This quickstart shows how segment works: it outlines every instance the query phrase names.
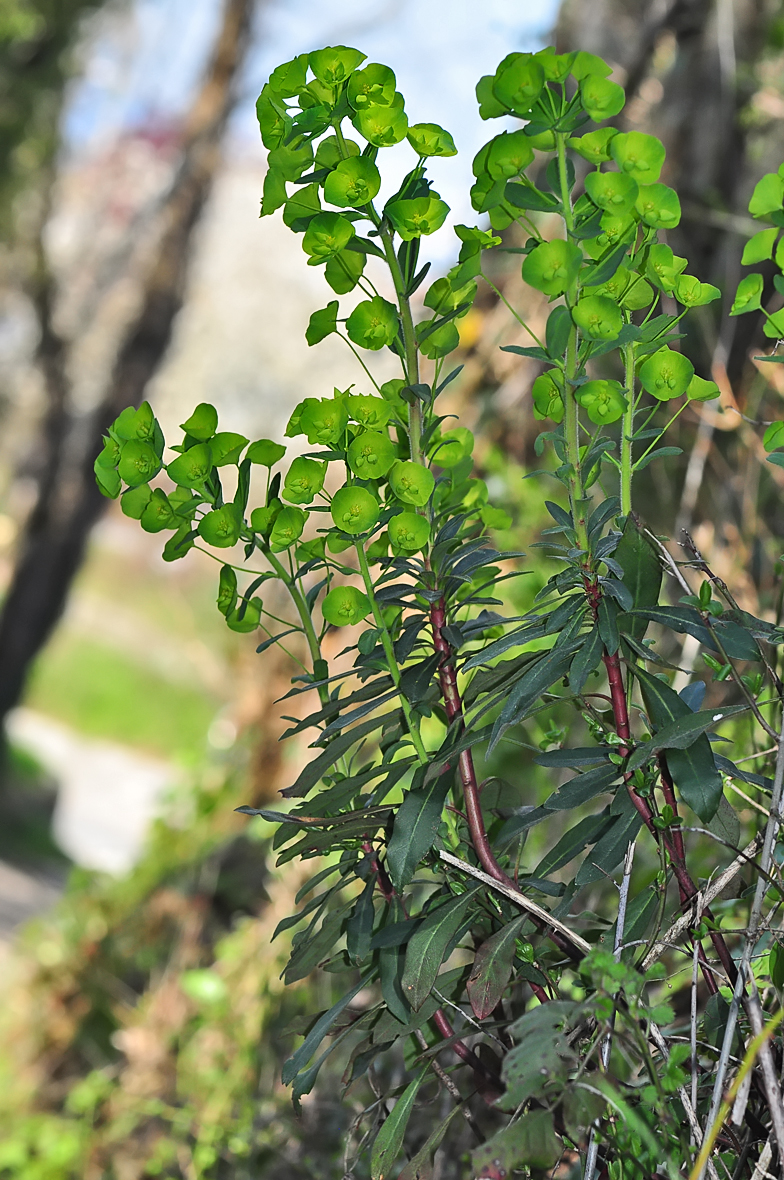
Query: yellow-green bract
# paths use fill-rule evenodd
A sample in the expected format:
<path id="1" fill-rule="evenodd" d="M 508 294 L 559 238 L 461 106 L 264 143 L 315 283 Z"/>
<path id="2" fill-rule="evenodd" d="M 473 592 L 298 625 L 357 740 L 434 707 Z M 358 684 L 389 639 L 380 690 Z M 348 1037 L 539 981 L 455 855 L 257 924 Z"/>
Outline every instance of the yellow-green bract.
<path id="1" fill-rule="evenodd" d="M 330 507 L 332 518 L 336 526 L 344 532 L 354 535 L 360 534 L 371 528 L 379 517 L 379 503 L 369 490 L 360 486 L 347 486 L 338 490 L 332 500 Z"/>
<path id="2" fill-rule="evenodd" d="M 327 621 L 335 626 L 353 625 L 359 622 L 371 612 L 371 604 L 367 595 L 354 586 L 340 586 L 332 589 L 325 597 L 322 604 L 322 614 Z"/>

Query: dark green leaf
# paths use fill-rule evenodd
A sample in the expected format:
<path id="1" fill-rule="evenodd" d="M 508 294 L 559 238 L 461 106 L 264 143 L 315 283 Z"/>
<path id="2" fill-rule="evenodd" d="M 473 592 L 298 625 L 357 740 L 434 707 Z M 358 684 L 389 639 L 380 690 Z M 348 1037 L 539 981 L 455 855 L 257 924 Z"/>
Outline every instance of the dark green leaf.
<path id="1" fill-rule="evenodd" d="M 584 286 L 598 285 L 608 282 L 614 275 L 623 261 L 629 247 L 628 239 L 613 250 L 605 257 L 582 271 L 580 278 Z"/>
<path id="2" fill-rule="evenodd" d="M 424 786 L 410 791 L 405 796 L 395 818 L 393 833 L 387 849 L 387 864 L 396 888 L 401 890 L 409 884 L 421 860 L 433 845 L 445 802 L 454 778 L 454 769 L 449 769 Z"/>
<path id="3" fill-rule="evenodd" d="M 414 1010 L 418 1011 L 429 995 L 435 981 L 448 945 L 461 926 L 466 910 L 482 886 L 474 886 L 462 895 L 451 900 L 440 906 L 427 917 L 408 943 L 402 980 L 403 993 Z"/>
<path id="4" fill-rule="evenodd" d="M 621 773 L 618 767 L 612 765 L 600 767 L 579 775 L 565 783 L 546 800 L 543 806 L 550 810 L 568 810 L 582 805 L 598 795 L 610 789 Z"/>
<path id="5" fill-rule="evenodd" d="M 537 877 L 545 877 L 550 873 L 562 867 L 584 850 L 589 845 L 595 843 L 614 822 L 609 813 L 609 809 L 605 808 L 600 814 L 584 818 L 572 827 L 543 858 L 530 875 Z"/>
<path id="6" fill-rule="evenodd" d="M 491 1014 L 499 1003 L 511 976 L 517 937 L 522 926 L 529 918 L 523 914 L 499 930 L 482 944 L 477 951 L 466 987 L 471 1006 L 477 1019 L 482 1020 Z"/>
<path id="7" fill-rule="evenodd" d="M 405 960 L 405 954 L 400 946 L 384 946 L 379 949 L 379 973 L 382 995 L 387 1007 L 393 1016 L 405 1026 L 411 1018 L 409 1005 L 402 991 L 401 981 Z"/>
<path id="8" fill-rule="evenodd" d="M 584 766 L 607 762 L 611 750 L 597 746 L 584 748 L 563 748 L 536 754 L 533 760 L 537 765 L 560 768 L 565 767 L 575 769 Z"/>
<path id="9" fill-rule="evenodd" d="M 677 719 L 655 732 L 653 739 L 638 746 L 630 758 L 627 769 L 633 770 L 641 766 L 662 749 L 673 750 L 684 750 L 693 745 L 696 739 L 721 721 L 747 710 L 748 705 L 720 706 L 713 709 L 688 714 Z"/>
<path id="10" fill-rule="evenodd" d="M 353 912 L 346 925 L 346 945 L 349 956 L 355 963 L 361 963 L 370 952 L 375 913 L 373 899 L 375 884 L 375 876 L 371 876 L 362 893 L 355 903 Z"/>
<path id="11" fill-rule="evenodd" d="M 515 1122 L 496 1134 L 487 1142 L 472 1152 L 472 1162 L 473 1174 L 478 1177 L 485 1175 L 494 1176 L 508 1175 L 523 1165 L 536 1169 L 547 1169 L 555 1164 L 563 1152 L 563 1144 L 555 1133 L 553 1114 L 546 1110 L 535 1110 L 523 1115 Z"/>
<path id="12" fill-rule="evenodd" d="M 285 1085 L 289 1084 L 313 1055 L 330 1029 L 337 1019 L 348 1006 L 365 984 L 364 979 L 360 982 L 319 1018 L 308 1033 L 303 1043 L 291 1057 L 284 1061 L 281 1070 L 281 1079 Z"/>
<path id="13" fill-rule="evenodd" d="M 572 691 L 576 696 L 581 693 L 590 675 L 600 664 L 603 652 L 602 638 L 598 627 L 594 627 L 584 639 L 582 645 L 572 661 L 569 672 L 569 684 Z"/>
<path id="14" fill-rule="evenodd" d="M 418 1090 L 425 1078 L 426 1070 L 423 1070 L 418 1077 L 408 1085 L 381 1127 L 373 1143 L 370 1168 L 372 1180 L 387 1180 L 402 1149 L 406 1129 L 414 1104 Z"/>
<path id="15" fill-rule="evenodd" d="M 504 199 L 517 208 L 547 212 L 551 212 L 560 208 L 560 202 L 552 195 L 542 192 L 528 184 L 509 181 L 504 189 Z"/>
<path id="16" fill-rule="evenodd" d="M 325 773 L 353 746 L 360 740 L 393 718 L 392 712 L 370 719 L 333 739 L 325 751 L 307 765 L 300 773 L 294 784 L 279 793 L 286 798 L 304 798 L 320 780 Z"/>
<path id="17" fill-rule="evenodd" d="M 618 616 L 618 607 L 604 595 L 600 600 L 597 613 L 597 623 L 602 642 L 607 652 L 611 655 L 616 653 L 620 645 L 620 639 L 617 620 Z"/>
<path id="18" fill-rule="evenodd" d="M 299 944 L 293 952 L 284 972 L 284 980 L 287 985 L 306 977 L 316 966 L 334 947 L 347 910 L 353 902 L 349 902 L 329 913 L 318 932 L 312 937 Z"/>
<path id="19" fill-rule="evenodd" d="M 613 556 L 623 570 L 623 582 L 631 593 L 634 610 L 648 610 L 657 606 L 662 577 L 661 564 L 651 543 L 639 528 L 633 514 L 628 514 L 621 539 Z M 637 617 L 625 628 L 638 642 L 644 638 L 647 624 L 643 618 Z"/>
<path id="20" fill-rule="evenodd" d="M 489 748 L 490 753 L 508 727 L 523 720 L 529 710 L 538 700 L 540 696 L 565 674 L 571 661 L 571 657 L 580 645 L 579 640 L 554 649 L 537 662 L 514 686 L 499 717 L 494 726 Z"/>
<path id="21" fill-rule="evenodd" d="M 432 1158 L 452 1121 L 463 1112 L 461 1105 L 455 1105 L 446 1117 L 430 1135 L 422 1146 L 400 1172 L 397 1180 L 432 1180 L 433 1175 Z"/>
<path id="22" fill-rule="evenodd" d="M 578 871 L 575 881 L 578 887 L 605 878 L 620 864 L 626 853 L 629 843 L 637 834 L 643 821 L 628 797 L 627 791 L 623 790 L 623 813 L 615 817 L 612 825 L 596 844 Z"/>
<path id="23" fill-rule="evenodd" d="M 550 314 L 547 321 L 545 339 L 547 351 L 552 359 L 560 359 L 565 352 L 572 326 L 572 321 L 568 308 L 559 305 Z"/>

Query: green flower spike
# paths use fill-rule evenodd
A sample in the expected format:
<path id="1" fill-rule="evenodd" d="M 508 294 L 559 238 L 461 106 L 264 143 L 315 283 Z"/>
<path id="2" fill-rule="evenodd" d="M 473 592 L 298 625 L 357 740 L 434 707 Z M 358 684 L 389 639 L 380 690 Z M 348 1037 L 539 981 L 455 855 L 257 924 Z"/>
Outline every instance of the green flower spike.
<path id="1" fill-rule="evenodd" d="M 153 447 L 147 442 L 133 439 L 124 443 L 121 450 L 118 468 L 118 473 L 121 479 L 132 488 L 149 481 L 162 469 L 162 462 Z"/>
<path id="2" fill-rule="evenodd" d="M 234 609 L 237 601 L 237 574 L 231 566 L 223 565 L 219 577 L 219 584 L 217 601 L 218 609 L 224 616 L 228 616 Z"/>
<path id="3" fill-rule="evenodd" d="M 396 78 L 394 73 L 389 67 L 376 63 L 370 63 L 361 70 L 355 71 L 350 77 L 347 91 L 348 101 L 355 110 L 359 111 L 373 105 L 388 106 L 394 100 L 396 89 Z"/>
<path id="4" fill-rule="evenodd" d="M 367 595 L 354 586 L 340 586 L 332 589 L 326 596 L 322 604 L 322 613 L 325 620 L 334 626 L 341 626 L 354 625 L 362 621 L 371 611 L 371 604 Z"/>
<path id="5" fill-rule="evenodd" d="M 696 374 L 691 380 L 686 390 L 688 399 L 694 401 L 705 401 L 712 400 L 720 396 L 720 391 L 717 384 L 712 381 L 703 379 Z"/>
<path id="6" fill-rule="evenodd" d="M 200 521 L 197 530 L 200 536 L 210 545 L 214 547 L 228 548 L 236 544 L 239 538 L 242 525 L 241 516 L 235 504 L 229 503 L 216 510 L 207 513 Z"/>
<path id="7" fill-rule="evenodd" d="M 596 424 L 609 424 L 619 419 L 627 407 L 627 403 L 622 387 L 618 382 L 610 380 L 594 380 L 586 383 L 575 390 L 575 397 L 578 403 L 588 414 L 589 419 Z"/>
<path id="8" fill-rule="evenodd" d="M 208 441 L 217 432 L 218 414 L 214 406 L 208 403 L 200 403 L 186 421 L 180 427 L 190 436 L 200 441 Z"/>
<path id="9" fill-rule="evenodd" d="M 512 53 L 501 62 L 496 72 L 492 87 L 493 95 L 504 107 L 521 116 L 526 115 L 544 89 L 545 77 L 543 67 L 535 55 L 528 53 Z"/>
<path id="10" fill-rule="evenodd" d="M 385 427 L 392 415 L 392 406 L 382 398 L 369 395 L 349 395 L 346 399 L 346 405 L 351 418 L 365 427 L 371 429 Z"/>
<path id="11" fill-rule="evenodd" d="M 263 439 L 252 443 L 248 450 L 246 457 L 253 463 L 266 466 L 272 468 L 286 453 L 286 447 L 267 439 Z"/>
<path id="12" fill-rule="evenodd" d="M 564 405 L 561 389 L 552 370 L 539 375 L 533 383 L 532 390 L 534 409 L 534 415 L 537 420 L 549 419 L 557 423 L 562 422 L 564 415 Z"/>
<path id="13" fill-rule="evenodd" d="M 585 188 L 592 201 L 601 209 L 615 215 L 621 214 L 632 208 L 638 195 L 639 189 L 636 180 L 622 172 L 589 172 L 585 178 Z"/>
<path id="14" fill-rule="evenodd" d="M 240 633 L 249 633 L 258 627 L 263 606 L 262 600 L 255 597 L 249 601 L 245 599 L 241 599 L 236 607 L 226 617 L 227 624 L 231 630 Z"/>
<path id="15" fill-rule="evenodd" d="M 200 490 L 213 468 L 212 458 L 209 445 L 204 442 L 189 449 L 167 466 L 167 472 L 170 477 L 178 486 Z"/>
<path id="16" fill-rule="evenodd" d="M 557 239 L 537 245 L 525 258 L 522 268 L 523 279 L 530 286 L 551 297 L 563 294 L 577 277 L 582 260 L 582 253 L 575 244 L 561 239 Z"/>
<path id="17" fill-rule="evenodd" d="M 442 434 L 430 448 L 430 456 L 433 462 L 443 468 L 451 468 L 472 454 L 474 442 L 474 436 L 467 428 L 457 427 Z"/>
<path id="18" fill-rule="evenodd" d="M 348 423 L 348 415 L 342 399 L 335 397 L 320 399 L 305 399 L 300 417 L 300 427 L 305 433 L 310 444 L 335 445 L 342 442 Z"/>
<path id="19" fill-rule="evenodd" d="M 649 184 L 658 181 L 665 158 L 665 149 L 660 140 L 653 136 L 634 131 L 615 135 L 610 145 L 611 155 L 621 170 L 640 183 Z"/>
<path id="20" fill-rule="evenodd" d="M 293 462 L 285 478 L 281 496 L 292 503 L 310 503 L 321 490 L 323 486 L 326 472 L 326 463 L 298 456 Z"/>
<path id="21" fill-rule="evenodd" d="M 569 146 L 587 161 L 595 165 L 607 162 L 611 159 L 610 146 L 612 139 L 620 133 L 613 127 L 604 127 L 579 137 L 571 137 L 568 142 Z"/>
<path id="22" fill-rule="evenodd" d="M 366 431 L 356 437 L 348 447 L 347 460 L 350 469 L 361 479 L 380 479 L 389 471 L 396 459 L 396 450 L 388 435 L 373 431 Z"/>
<path id="23" fill-rule="evenodd" d="M 509 132 L 504 132 L 490 141 L 486 167 L 489 174 L 494 180 L 507 179 L 518 176 L 533 160 L 534 154 L 530 139 L 523 130 Z"/>
<path id="24" fill-rule="evenodd" d="M 311 52 L 308 56 L 308 63 L 316 78 L 326 86 L 334 86 L 345 81 L 354 70 L 366 59 L 366 55 L 360 51 L 350 47 L 342 46 L 335 46 Z"/>
<path id="25" fill-rule="evenodd" d="M 662 229 L 673 228 L 679 224 L 681 217 L 681 211 L 679 199 L 677 193 L 666 185 L 656 184 L 640 186 L 639 194 L 635 203 L 635 208 L 645 224 L 653 228 Z"/>
<path id="26" fill-rule="evenodd" d="M 399 323 L 397 310 L 395 306 L 380 296 L 376 296 L 371 299 L 360 302 L 346 320 L 346 329 L 350 340 L 361 347 L 371 350 L 377 351 L 392 343 L 397 336 Z"/>
<path id="27" fill-rule="evenodd" d="M 430 123 L 424 123 L 410 126 L 407 135 L 408 141 L 417 153 L 423 157 L 447 157 L 456 155 L 457 151 L 452 137 L 447 131 L 436 124 Z"/>
<path id="28" fill-rule="evenodd" d="M 664 347 L 647 359 L 640 368 L 639 375 L 641 384 L 646 391 L 662 402 L 681 396 L 687 389 L 694 375 L 694 368 L 690 361 L 680 353 Z"/>
<path id="29" fill-rule="evenodd" d="M 435 480 L 430 470 L 417 463 L 410 461 L 397 461 L 389 472 L 389 484 L 396 497 L 403 502 L 420 507 L 426 505 L 430 499 L 435 485 Z"/>
<path id="30" fill-rule="evenodd" d="M 598 123 L 619 114 L 625 104 L 625 94 L 621 86 L 598 74 L 590 74 L 580 80 L 579 89 L 583 107 L 588 115 Z"/>
<path id="31" fill-rule="evenodd" d="M 332 500 L 330 510 L 335 525 L 344 532 L 353 535 L 357 535 L 367 531 L 377 522 L 379 511 L 379 504 L 375 496 L 365 488 L 360 486 L 347 486 L 338 490 Z"/>
<path id="32" fill-rule="evenodd" d="M 371 145 L 381 148 L 397 144 L 405 138 L 408 128 L 407 116 L 401 107 L 373 105 L 365 109 L 358 110 L 353 120 L 355 126 L 360 133 Z"/>
<path id="33" fill-rule="evenodd" d="M 308 518 L 308 513 L 296 507 L 284 507 L 276 515 L 269 539 L 271 552 L 279 552 L 288 548 L 301 537 L 306 522 Z"/>
<path id="34" fill-rule="evenodd" d="M 412 512 L 403 512 L 389 520 L 389 534 L 391 543 L 396 549 L 407 552 L 414 552 L 423 548 L 428 542 L 430 535 L 430 524 L 424 517 Z"/>
<path id="35" fill-rule="evenodd" d="M 313 217 L 303 237 L 303 250 L 310 255 L 309 265 L 316 265 L 335 256 L 344 248 L 354 235 L 352 223 L 340 214 L 328 212 Z"/>
<path id="36" fill-rule="evenodd" d="M 429 235 L 442 226 L 449 212 L 449 206 L 435 195 L 399 200 L 386 205 L 384 212 L 395 230 L 403 240 L 411 240 L 417 237 Z"/>
<path id="37" fill-rule="evenodd" d="M 592 340 L 613 340 L 618 336 L 623 325 L 622 313 L 616 304 L 605 296 L 589 296 L 579 300 L 572 313 L 574 322 L 586 338 Z"/>
<path id="38" fill-rule="evenodd" d="M 324 197 L 328 203 L 341 207 L 360 207 L 372 201 L 380 189 L 381 179 L 378 169 L 372 161 L 363 157 L 352 157 L 341 161 L 326 179 L 324 187 Z"/>

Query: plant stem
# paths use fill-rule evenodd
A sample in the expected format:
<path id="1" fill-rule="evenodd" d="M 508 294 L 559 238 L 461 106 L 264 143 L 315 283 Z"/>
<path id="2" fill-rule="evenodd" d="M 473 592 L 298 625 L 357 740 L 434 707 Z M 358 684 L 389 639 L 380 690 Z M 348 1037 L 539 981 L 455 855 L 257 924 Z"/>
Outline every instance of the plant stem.
<path id="1" fill-rule="evenodd" d="M 379 632 L 393 683 L 398 690 L 400 701 L 410 736 L 421 765 L 428 764 L 429 756 L 423 745 L 418 722 L 412 712 L 409 702 L 400 691 L 401 674 L 397 662 L 392 641 L 385 623 L 375 595 L 373 582 L 364 548 L 358 541 L 355 546 L 366 591 L 371 603 L 374 621 Z"/>
<path id="2" fill-rule="evenodd" d="M 394 249 L 391 231 L 380 221 L 378 229 L 395 289 L 402 325 L 404 349 L 404 371 L 408 385 L 415 385 L 419 383 L 418 353 L 415 328 L 405 281 Z M 421 447 L 422 413 L 418 398 L 409 403 L 409 435 L 411 459 L 415 462 L 422 462 Z"/>
<path id="3" fill-rule="evenodd" d="M 276 556 L 269 548 L 265 547 L 263 551 L 266 558 L 277 574 L 287 587 L 300 619 L 313 663 L 314 675 L 316 668 L 316 662 L 322 660 L 320 644 L 307 603 L 299 587 Z M 323 684 L 317 689 L 322 706 L 327 704 L 329 699 L 328 685 Z"/>
<path id="4" fill-rule="evenodd" d="M 625 390 L 628 404 L 622 420 L 621 455 L 621 483 L 620 487 L 621 515 L 626 516 L 632 511 L 633 449 L 632 439 L 634 432 L 634 345 L 630 344 L 624 349 L 625 369 Z"/>

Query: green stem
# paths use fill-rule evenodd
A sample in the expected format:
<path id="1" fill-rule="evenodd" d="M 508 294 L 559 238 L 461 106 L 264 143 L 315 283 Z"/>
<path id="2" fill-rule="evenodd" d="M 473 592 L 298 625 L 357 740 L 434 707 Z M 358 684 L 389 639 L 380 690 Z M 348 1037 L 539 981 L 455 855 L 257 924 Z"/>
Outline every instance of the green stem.
<path id="1" fill-rule="evenodd" d="M 624 351 L 625 369 L 625 386 L 628 405 L 624 413 L 622 423 L 621 456 L 621 483 L 620 487 L 621 513 L 624 517 L 632 511 L 632 488 L 633 472 L 632 455 L 634 427 L 634 347 L 630 343 Z"/>
<path id="2" fill-rule="evenodd" d="M 323 661 L 320 644 L 307 603 L 299 587 L 276 556 L 269 549 L 265 548 L 264 553 L 270 564 L 287 587 L 300 619 L 313 663 L 313 669 L 315 675 L 317 661 Z M 329 693 L 327 685 L 323 684 L 318 689 L 319 697 L 323 706 L 329 702 Z"/>
<path id="3" fill-rule="evenodd" d="M 367 595 L 370 601 L 375 624 L 380 634 L 391 678 L 396 689 L 400 690 L 401 675 L 397 662 L 392 641 L 385 623 L 375 595 L 373 582 L 364 548 L 358 541 L 355 546 Z M 418 723 L 414 717 L 407 699 L 400 693 L 400 701 L 411 739 L 421 764 L 425 765 L 430 761 L 421 738 Z"/>
<path id="4" fill-rule="evenodd" d="M 683 411 L 690 404 L 687 399 L 669 421 L 665 425 L 657 437 L 651 443 L 645 451 L 638 458 L 632 469 L 633 471 L 637 467 L 653 448 L 657 446 L 668 429 L 676 420 Z"/>
<path id="5" fill-rule="evenodd" d="M 395 290 L 402 323 L 404 350 L 404 373 L 408 385 L 416 385 L 419 381 L 418 352 L 416 336 L 410 302 L 406 290 L 405 281 L 394 248 L 391 231 L 380 222 L 379 232 Z M 419 401 L 415 400 L 409 403 L 409 435 L 411 460 L 422 464 L 421 440 L 422 428 L 422 413 Z"/>

